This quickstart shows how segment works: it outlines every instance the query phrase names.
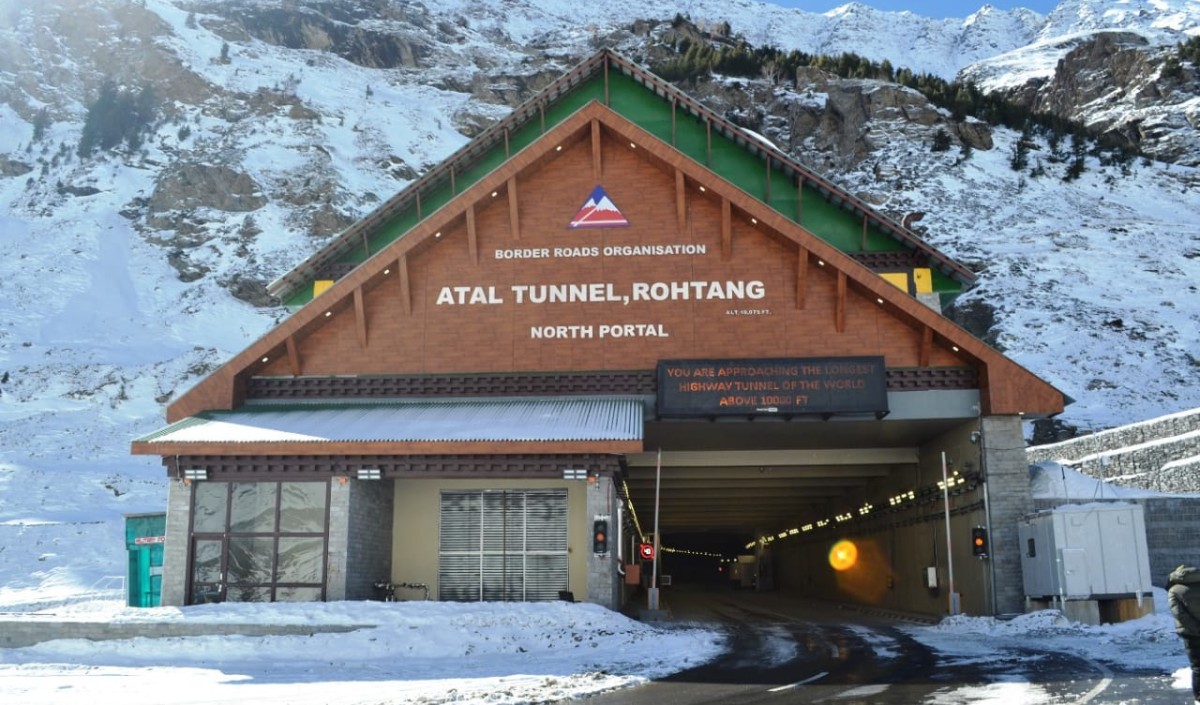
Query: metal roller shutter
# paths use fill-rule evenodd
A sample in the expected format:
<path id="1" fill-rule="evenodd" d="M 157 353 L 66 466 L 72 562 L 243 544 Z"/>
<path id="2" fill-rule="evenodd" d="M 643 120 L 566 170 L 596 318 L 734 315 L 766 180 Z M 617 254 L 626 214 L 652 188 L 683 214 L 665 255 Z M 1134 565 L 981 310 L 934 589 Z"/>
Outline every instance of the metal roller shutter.
<path id="1" fill-rule="evenodd" d="M 568 589 L 567 535 L 567 490 L 492 491 L 486 490 L 441 492 L 439 567 L 439 599 L 455 601 L 532 601 L 557 599 L 560 591 Z"/>

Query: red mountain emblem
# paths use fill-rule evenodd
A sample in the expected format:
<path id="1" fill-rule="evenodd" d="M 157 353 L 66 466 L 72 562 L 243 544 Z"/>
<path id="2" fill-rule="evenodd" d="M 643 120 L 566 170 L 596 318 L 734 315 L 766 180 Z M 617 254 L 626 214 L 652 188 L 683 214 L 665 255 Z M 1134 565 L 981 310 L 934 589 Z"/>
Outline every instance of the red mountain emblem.
<path id="1" fill-rule="evenodd" d="M 628 227 L 630 223 L 608 196 L 602 186 L 597 186 L 570 222 L 568 227 L 572 229 L 595 228 Z"/>

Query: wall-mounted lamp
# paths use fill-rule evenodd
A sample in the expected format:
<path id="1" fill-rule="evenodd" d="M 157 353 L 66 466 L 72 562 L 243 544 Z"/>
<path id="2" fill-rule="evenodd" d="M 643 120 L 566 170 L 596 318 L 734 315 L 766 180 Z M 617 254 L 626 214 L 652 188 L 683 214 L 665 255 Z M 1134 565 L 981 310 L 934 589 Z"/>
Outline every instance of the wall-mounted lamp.
<path id="1" fill-rule="evenodd" d="M 563 480 L 584 480 L 588 479 L 588 471 L 584 468 L 567 468 L 563 470 Z"/>
<path id="2" fill-rule="evenodd" d="M 185 480 L 199 481 L 200 480 L 208 480 L 208 471 L 204 468 L 188 468 L 183 470 L 183 476 Z"/>
<path id="3" fill-rule="evenodd" d="M 357 471 L 357 479 L 362 480 L 381 480 L 381 470 L 378 468 L 359 468 Z"/>
<path id="4" fill-rule="evenodd" d="M 981 432 L 977 431 L 972 431 L 969 437 L 970 443 L 974 444 L 978 444 L 981 438 Z"/>

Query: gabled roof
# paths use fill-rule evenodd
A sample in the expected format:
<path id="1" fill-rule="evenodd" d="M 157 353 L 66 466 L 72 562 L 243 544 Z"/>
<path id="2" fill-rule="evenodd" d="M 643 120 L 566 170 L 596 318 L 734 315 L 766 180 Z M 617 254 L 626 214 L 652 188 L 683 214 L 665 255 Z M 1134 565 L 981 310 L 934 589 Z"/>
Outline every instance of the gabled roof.
<path id="1" fill-rule="evenodd" d="M 333 312 L 348 311 L 358 319 L 360 345 L 368 338 L 362 311 L 367 292 L 391 277 L 402 281 L 400 315 L 409 309 L 408 258 L 437 240 L 445 228 L 472 222 L 475 207 L 504 194 L 515 200 L 516 177 L 557 157 L 562 146 L 590 142 L 594 151 L 602 138 L 637 147 L 634 153 L 665 172 L 674 172 L 678 193 L 704 191 L 704 197 L 720 200 L 727 215 L 754 223 L 754 227 L 796 244 L 801 268 L 810 260 L 837 274 L 838 296 L 844 298 L 848 290 L 865 297 L 919 332 L 923 358 L 934 345 L 953 351 L 955 356 L 979 368 L 984 415 L 1028 413 L 1040 415 L 1061 413 L 1065 395 L 905 292 L 892 285 L 848 255 L 730 181 L 594 99 L 546 131 L 526 147 L 487 173 L 396 239 L 374 252 L 365 262 L 176 400 L 168 409 L 169 422 L 209 410 L 237 408 L 246 380 L 273 360 L 292 359 L 293 374 L 301 374 L 297 342 L 321 327 Z"/>
<path id="2" fill-rule="evenodd" d="M 607 48 L 587 59 L 337 237 L 267 287 L 269 292 L 291 306 L 301 305 L 311 298 L 311 281 L 324 278 L 337 279 L 395 239 L 407 236 L 412 227 L 447 205 L 457 195 L 575 112 L 583 103 L 595 99 L 709 167 L 739 187 L 749 191 L 792 221 L 803 222 L 801 198 L 789 199 L 779 194 L 788 190 L 777 184 L 771 194 L 771 175 L 812 192 L 862 223 L 864 242 L 868 231 L 925 260 L 934 271 L 961 287 L 974 282 L 974 274 L 870 206 L 778 149 L 760 136 L 736 126 L 669 83 Z M 714 157 L 713 137 L 733 143 L 741 154 L 751 156 L 762 164 L 761 169 L 747 171 L 740 165 Z M 614 99 L 614 79 L 620 75 L 632 80 L 643 95 Z M 688 141 L 679 135 L 685 115 L 694 119 L 693 130 L 702 130 L 706 144 L 682 144 Z M 820 228 L 808 223 L 813 232 L 826 240 L 831 237 Z M 668 109 L 671 125 L 664 125 L 660 113 Z"/>

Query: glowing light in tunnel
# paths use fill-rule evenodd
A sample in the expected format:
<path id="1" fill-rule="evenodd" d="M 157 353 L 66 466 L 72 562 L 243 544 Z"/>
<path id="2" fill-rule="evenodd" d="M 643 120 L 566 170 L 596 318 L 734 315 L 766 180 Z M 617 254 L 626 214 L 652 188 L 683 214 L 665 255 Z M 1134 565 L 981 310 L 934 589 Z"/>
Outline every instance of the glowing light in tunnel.
<path id="1" fill-rule="evenodd" d="M 828 560 L 831 566 L 838 571 L 844 571 L 850 569 L 857 563 L 858 557 L 858 548 L 852 541 L 846 540 L 842 540 L 833 545 L 830 551 Z"/>

